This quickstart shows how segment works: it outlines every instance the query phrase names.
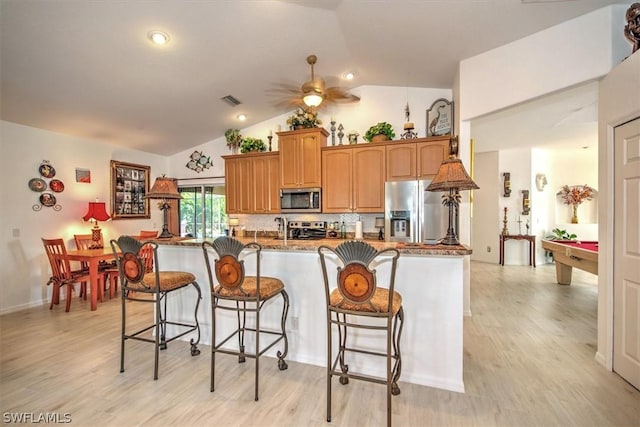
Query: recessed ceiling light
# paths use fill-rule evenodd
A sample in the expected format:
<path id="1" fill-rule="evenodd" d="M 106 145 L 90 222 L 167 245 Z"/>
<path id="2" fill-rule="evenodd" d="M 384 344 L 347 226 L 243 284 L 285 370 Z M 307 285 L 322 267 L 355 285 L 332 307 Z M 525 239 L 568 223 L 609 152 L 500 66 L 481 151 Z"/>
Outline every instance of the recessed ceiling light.
<path id="1" fill-rule="evenodd" d="M 353 80 L 355 76 L 356 75 L 352 72 L 345 72 L 342 77 L 346 80 Z"/>
<path id="2" fill-rule="evenodd" d="M 244 121 L 248 118 L 247 117 L 246 115 L 241 113 L 236 116 L 238 120 L 243 121 Z"/>
<path id="3" fill-rule="evenodd" d="M 158 45 L 163 45 L 169 42 L 169 36 L 168 34 L 161 31 L 157 31 L 155 30 L 148 33 L 148 38 L 154 43 Z"/>

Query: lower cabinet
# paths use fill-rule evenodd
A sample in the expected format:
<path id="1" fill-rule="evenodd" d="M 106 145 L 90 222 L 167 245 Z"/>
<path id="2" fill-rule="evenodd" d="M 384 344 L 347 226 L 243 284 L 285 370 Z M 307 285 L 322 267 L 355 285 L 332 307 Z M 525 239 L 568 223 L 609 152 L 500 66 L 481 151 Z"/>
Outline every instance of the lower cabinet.
<path id="1" fill-rule="evenodd" d="M 227 214 L 276 213 L 280 212 L 279 201 L 280 184 L 279 179 L 280 170 L 278 153 L 251 153 L 224 157 L 225 163 L 225 189 Z"/>
<path id="2" fill-rule="evenodd" d="M 347 212 L 370 213 L 384 212 L 385 151 L 384 146 L 364 146 L 359 147 L 351 146 L 336 148 L 323 148 L 322 153 L 322 180 L 323 184 L 322 209 L 323 213 L 342 213 Z"/>

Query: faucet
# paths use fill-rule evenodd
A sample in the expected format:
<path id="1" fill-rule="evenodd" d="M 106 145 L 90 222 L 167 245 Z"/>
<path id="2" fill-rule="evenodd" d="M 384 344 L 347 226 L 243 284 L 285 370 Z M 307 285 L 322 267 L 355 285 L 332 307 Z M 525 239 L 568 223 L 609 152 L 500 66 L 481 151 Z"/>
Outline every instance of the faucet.
<path id="1" fill-rule="evenodd" d="M 285 245 L 287 241 L 288 227 L 288 221 L 285 215 L 280 217 L 275 217 L 274 221 L 278 222 L 278 231 L 279 229 L 279 232 L 282 227 L 284 238 Z"/>

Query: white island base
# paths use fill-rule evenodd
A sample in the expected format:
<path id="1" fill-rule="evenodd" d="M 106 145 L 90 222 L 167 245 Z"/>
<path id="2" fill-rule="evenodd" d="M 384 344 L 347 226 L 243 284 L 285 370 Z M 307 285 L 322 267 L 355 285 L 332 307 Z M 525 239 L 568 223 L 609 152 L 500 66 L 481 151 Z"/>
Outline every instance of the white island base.
<path id="1" fill-rule="evenodd" d="M 396 290 L 402 295 L 405 317 L 401 341 L 402 367 L 400 381 L 464 393 L 463 370 L 463 256 L 449 256 L 414 255 L 402 253 L 399 260 L 396 281 Z M 290 308 L 287 321 L 288 353 L 286 360 L 326 367 L 326 306 L 321 268 L 317 251 L 262 250 L 261 274 L 281 279 L 290 298 Z M 179 270 L 193 272 L 203 292 L 198 317 L 201 329 L 201 344 L 211 345 L 211 301 L 209 284 L 202 249 L 197 245 L 161 245 L 158 251 L 162 270 Z M 192 318 L 195 302 L 195 289 L 188 287 L 168 297 L 168 319 L 175 321 L 188 321 Z M 385 368 L 384 362 L 366 355 L 358 359 L 347 360 L 351 372 L 358 371 L 359 365 L 367 363 L 367 372 L 382 376 Z M 280 322 L 281 299 L 277 298 L 262 312 L 261 327 L 277 328 Z M 366 331 L 352 334 L 348 337 L 378 350 L 384 350 L 384 340 Z M 227 336 L 235 326 L 235 315 L 224 313 L 218 324 L 218 337 Z M 274 357 L 276 351 L 283 348 L 279 343 L 266 354 Z M 247 261 L 247 272 L 254 268 L 253 257 Z M 382 264 L 378 269 L 379 277 L 387 277 Z M 252 348 L 252 340 L 246 335 L 248 349 Z M 208 357 L 210 353 L 203 348 L 202 356 Z M 184 336 L 186 341 L 196 334 Z"/>

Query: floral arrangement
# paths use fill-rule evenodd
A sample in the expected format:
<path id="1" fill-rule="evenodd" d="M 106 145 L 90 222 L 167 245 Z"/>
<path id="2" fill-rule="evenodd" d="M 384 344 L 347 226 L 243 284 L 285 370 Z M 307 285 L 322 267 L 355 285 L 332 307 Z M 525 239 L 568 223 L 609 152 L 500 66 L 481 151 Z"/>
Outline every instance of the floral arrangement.
<path id="1" fill-rule="evenodd" d="M 591 187 L 587 185 L 579 185 L 570 187 L 567 185 L 565 185 L 561 187 L 561 190 L 556 194 L 560 195 L 564 203 L 569 205 L 576 206 L 581 204 L 582 202 L 592 200 L 595 190 Z"/>
<path id="2" fill-rule="evenodd" d="M 302 109 L 297 109 L 292 116 L 287 118 L 287 123 L 292 130 L 298 127 L 309 128 L 317 127 L 323 122 L 317 117 L 317 112 L 309 109 L 306 110 Z"/>

